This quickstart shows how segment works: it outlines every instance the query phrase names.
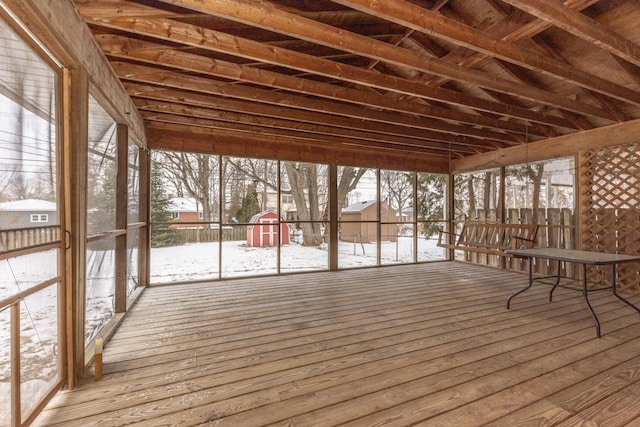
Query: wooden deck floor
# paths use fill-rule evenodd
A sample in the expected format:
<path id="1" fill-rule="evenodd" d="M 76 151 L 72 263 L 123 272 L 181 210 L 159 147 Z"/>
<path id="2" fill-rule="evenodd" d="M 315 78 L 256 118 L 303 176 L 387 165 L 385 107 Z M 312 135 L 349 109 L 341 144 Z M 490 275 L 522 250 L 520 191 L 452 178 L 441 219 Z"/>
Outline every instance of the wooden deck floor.
<path id="1" fill-rule="evenodd" d="M 35 425 L 86 426 L 96 425 L 187 426 L 197 425 L 232 426 L 283 425 L 289 426 L 376 425 L 477 426 L 555 425 L 562 426 L 640 426 L 640 316 L 607 292 L 594 293 L 591 300 L 602 322 L 603 338 L 596 338 L 593 322 L 578 292 L 558 290 L 553 303 L 547 303 L 547 287 L 540 285 L 517 298 L 510 311 L 505 308 L 506 297 L 526 284 L 523 275 L 454 262 L 432 264 L 299 275 L 147 289 L 104 352 L 105 375 L 100 382 L 88 381 L 73 391 L 60 393 L 40 417 Z"/>

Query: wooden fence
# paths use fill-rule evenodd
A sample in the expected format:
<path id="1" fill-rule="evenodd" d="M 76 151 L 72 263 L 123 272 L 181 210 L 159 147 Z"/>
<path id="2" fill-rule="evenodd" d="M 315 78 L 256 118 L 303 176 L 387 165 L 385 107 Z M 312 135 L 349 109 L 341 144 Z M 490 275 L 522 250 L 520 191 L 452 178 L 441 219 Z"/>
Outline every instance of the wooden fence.
<path id="1" fill-rule="evenodd" d="M 29 228 L 11 229 L 4 229 L 0 230 L 0 253 L 8 252 L 35 247 L 47 244 L 60 242 L 60 226 L 55 225 L 51 226 L 46 226 Z"/>
<path id="2" fill-rule="evenodd" d="M 508 209 L 505 222 L 510 223 L 536 224 L 540 226 L 537 237 L 536 247 L 547 247 L 575 249 L 575 223 L 574 213 L 568 208 L 544 208 L 535 210 L 531 209 Z M 507 258 L 491 255 L 466 252 L 461 257 L 466 261 L 483 265 L 500 266 L 511 270 L 522 271 L 528 271 L 528 261 L 523 259 Z M 534 271 L 543 275 L 556 274 L 558 266 L 558 261 L 536 260 L 534 266 Z M 479 209 L 464 220 L 491 221 L 497 221 L 496 209 L 485 210 Z M 571 277 L 575 276 L 574 266 L 570 264 L 561 264 L 561 274 Z M 464 221 L 455 223 L 456 230 L 460 230 Z"/>
<path id="3" fill-rule="evenodd" d="M 220 240 L 220 228 L 199 228 L 175 228 L 174 231 L 177 236 L 177 240 L 182 243 L 191 243 L 216 242 Z M 228 227 L 222 227 L 222 241 L 233 241 L 246 240 L 247 238 L 245 226 L 230 226 Z"/>

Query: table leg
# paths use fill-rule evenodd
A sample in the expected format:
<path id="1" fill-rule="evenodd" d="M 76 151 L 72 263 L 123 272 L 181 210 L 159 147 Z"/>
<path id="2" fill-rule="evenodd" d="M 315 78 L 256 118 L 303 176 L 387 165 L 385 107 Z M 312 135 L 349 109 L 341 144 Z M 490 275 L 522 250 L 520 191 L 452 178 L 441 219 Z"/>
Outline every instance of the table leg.
<path id="1" fill-rule="evenodd" d="M 527 286 L 519 291 L 510 296 L 507 301 L 507 309 L 509 309 L 511 300 L 516 296 L 524 292 L 528 289 L 532 287 L 533 279 L 533 259 L 531 256 L 529 259 L 529 281 Z"/>
<path id="2" fill-rule="evenodd" d="M 587 275 L 587 264 L 582 264 L 583 286 L 583 294 L 584 300 L 587 306 L 590 311 L 596 325 L 596 333 L 598 338 L 602 337 L 601 336 L 600 328 L 600 324 L 596 314 L 593 309 L 588 299 Z"/>
<path id="3" fill-rule="evenodd" d="M 549 293 L 549 302 L 552 302 L 552 298 L 554 290 L 558 287 L 561 277 L 561 261 L 557 261 L 557 272 L 556 281 Z"/>
<path id="4" fill-rule="evenodd" d="M 616 284 L 616 265 L 612 263 L 611 268 L 612 282 L 611 287 L 612 285 L 612 291 L 614 295 L 615 296 L 640 313 L 640 309 L 630 302 L 617 293 Z"/>

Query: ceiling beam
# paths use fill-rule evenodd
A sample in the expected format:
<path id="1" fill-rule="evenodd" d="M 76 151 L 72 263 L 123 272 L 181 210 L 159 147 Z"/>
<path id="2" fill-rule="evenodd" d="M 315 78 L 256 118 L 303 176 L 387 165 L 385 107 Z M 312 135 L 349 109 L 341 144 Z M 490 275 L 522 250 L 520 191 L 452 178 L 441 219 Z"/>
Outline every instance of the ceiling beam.
<path id="1" fill-rule="evenodd" d="M 547 29 L 552 27 L 552 25 L 542 20 L 537 19 L 518 9 L 516 9 L 503 19 L 488 27 L 485 31 L 491 35 L 513 43 L 519 43 L 533 39 L 533 37 Z M 490 59 L 487 56 L 475 51 L 470 51 L 462 46 L 458 46 L 445 55 L 439 55 L 440 59 L 468 67 L 476 67 Z M 599 0 L 565 0 L 566 5 L 577 10 L 581 10 L 597 2 Z M 433 80 L 428 83 L 432 84 L 437 84 L 441 85 L 450 79 L 439 77 L 437 81 Z M 423 33 L 415 32 L 424 38 L 426 37 Z"/>
<path id="2" fill-rule="evenodd" d="M 197 0 L 159 0 L 165 3 L 190 9 L 215 16 L 222 17 L 279 33 L 309 41 L 385 62 L 412 68 L 423 72 L 446 76 L 453 79 L 495 91 L 507 93 L 539 103 L 565 109 L 578 113 L 608 119 L 608 114 L 595 106 L 574 100 L 532 87 L 525 86 L 511 80 L 502 79 L 490 74 L 470 69 L 423 56 L 409 50 L 390 45 L 384 42 L 307 19 L 297 15 L 285 12 L 263 2 L 257 3 L 252 0 L 209 0 L 205 2 Z M 640 103 L 640 92 L 637 101 Z M 425 9 L 416 8 L 421 11 Z"/>
<path id="3" fill-rule="evenodd" d="M 233 132 L 222 132 L 210 129 L 155 122 L 147 124 L 146 129 L 150 149 L 162 149 L 248 157 L 320 163 L 336 163 L 340 165 L 351 165 L 367 167 L 378 167 L 439 173 L 448 173 L 449 157 L 435 154 L 383 149 L 373 147 L 365 150 L 360 147 L 354 147 L 342 144 L 327 143 L 322 141 L 313 142 L 306 140 L 284 139 L 270 136 L 254 136 L 250 134 Z"/>
<path id="4" fill-rule="evenodd" d="M 439 152 L 446 153 L 450 148 L 462 153 L 473 154 L 485 151 L 487 149 L 471 148 L 465 145 L 454 144 L 397 136 L 385 135 L 363 130 L 352 130 L 329 126 L 305 123 L 282 119 L 274 119 L 233 112 L 221 111 L 215 109 L 189 106 L 183 104 L 161 103 L 141 100 L 135 102 L 140 111 L 143 118 L 152 121 L 167 121 L 167 115 L 172 115 L 205 119 L 209 121 L 205 123 L 205 127 L 214 127 L 231 130 L 252 132 L 256 128 L 272 129 L 279 132 L 297 132 L 296 136 L 301 136 L 303 132 L 312 135 L 312 139 L 323 139 L 342 138 L 346 140 L 368 142 L 378 144 L 390 143 L 399 146 L 425 148 L 435 153 Z M 281 133 L 281 137 L 287 135 Z"/>
<path id="5" fill-rule="evenodd" d="M 443 121 L 421 117 L 375 110 L 356 106 L 289 94 L 284 94 L 263 89 L 218 81 L 212 79 L 163 70 L 147 66 L 122 62 L 117 62 L 111 64 L 118 76 L 123 80 L 140 82 L 220 96 L 246 100 L 261 103 L 358 119 L 411 127 L 419 129 L 449 133 L 456 135 L 465 135 L 512 143 L 514 139 L 507 134 L 473 127 L 457 125 Z"/>
<path id="6" fill-rule="evenodd" d="M 599 22 L 556 1 L 540 0 L 502 0 L 542 20 L 543 20 L 599 47 L 635 65 L 640 67 L 640 45 L 637 44 L 615 32 Z"/>
<path id="7" fill-rule="evenodd" d="M 404 0 L 331 0 L 334 2 L 386 20 L 448 41 L 482 53 L 488 56 L 495 57 L 525 68 L 559 79 L 622 101 L 636 105 L 640 105 L 640 92 L 634 91 L 605 79 L 567 65 L 561 61 L 541 55 L 536 52 L 506 41 L 464 24 L 416 6 Z M 536 2 L 541 0 L 508 0 L 509 3 Z M 563 11 L 574 11 L 563 6 Z M 545 0 L 543 4 L 557 3 Z"/>
<path id="8" fill-rule="evenodd" d="M 158 44 L 136 40 L 130 40 L 122 36 L 106 35 L 95 36 L 106 55 L 116 58 L 144 62 L 160 66 L 171 67 L 184 71 L 190 71 L 267 87 L 280 89 L 305 95 L 311 95 L 327 99 L 387 110 L 491 128 L 500 131 L 510 131 L 525 134 L 525 124 L 504 121 L 489 117 L 471 114 L 417 102 L 384 96 L 374 92 L 366 92 L 265 70 L 193 54 Z M 539 135 L 548 135 L 554 131 L 550 128 L 536 124 L 530 126 L 529 132 Z"/>
<path id="9" fill-rule="evenodd" d="M 86 21 L 94 25 L 140 34 L 166 41 L 177 42 L 186 45 L 241 57 L 255 61 L 263 62 L 341 81 L 373 87 L 378 89 L 464 107 L 551 126 L 558 126 L 571 129 L 573 125 L 560 117 L 542 114 L 523 108 L 503 104 L 445 89 L 391 76 L 345 64 L 339 64 L 333 61 L 308 54 L 227 34 L 222 32 L 195 26 L 181 22 L 162 19 L 149 20 L 142 18 L 121 17 L 97 19 L 93 17 L 95 12 L 91 3 L 81 5 L 80 10 Z M 126 15 L 127 9 L 119 11 Z"/>
<path id="10" fill-rule="evenodd" d="M 415 153 L 448 156 L 448 150 L 438 147 L 434 147 L 424 144 L 409 144 L 407 140 L 400 143 L 392 141 L 382 142 L 361 137 L 355 138 L 324 133 L 315 133 L 293 130 L 285 130 L 272 127 L 263 127 L 213 120 L 199 117 L 169 113 L 148 112 L 142 114 L 147 123 L 152 122 L 169 123 L 188 127 L 190 132 L 197 128 L 204 128 L 216 131 L 217 136 L 230 133 L 247 135 L 264 141 L 268 138 L 274 137 L 284 141 L 306 141 L 323 144 L 337 144 L 366 150 L 377 149 L 392 151 L 401 151 L 408 155 Z"/>
<path id="11" fill-rule="evenodd" d="M 136 106 L 144 110 L 146 105 L 163 103 L 202 107 L 217 111 L 221 119 L 228 114 L 251 112 L 252 121 L 262 117 L 273 120 L 280 120 L 293 121 L 297 123 L 314 124 L 322 126 L 329 126 L 356 132 L 372 132 L 389 138 L 402 137 L 407 137 L 417 140 L 438 142 L 466 147 L 472 147 L 477 151 L 481 151 L 508 146 L 504 142 L 482 138 L 476 138 L 426 130 L 368 121 L 295 109 L 221 97 L 168 88 L 164 88 L 153 85 L 125 82 L 125 87 L 136 101 Z"/>

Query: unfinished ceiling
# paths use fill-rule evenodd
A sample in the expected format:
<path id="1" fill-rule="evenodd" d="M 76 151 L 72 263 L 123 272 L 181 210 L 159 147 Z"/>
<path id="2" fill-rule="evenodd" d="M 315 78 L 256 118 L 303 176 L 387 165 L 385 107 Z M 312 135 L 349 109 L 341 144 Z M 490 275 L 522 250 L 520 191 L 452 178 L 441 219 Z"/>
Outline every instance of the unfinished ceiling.
<path id="1" fill-rule="evenodd" d="M 264 1 L 260 0 L 73 0 L 144 119 L 150 146 L 189 148 L 188 139 L 203 137 L 232 144 L 241 141 L 259 146 L 274 144 L 312 149 L 345 150 L 448 160 L 640 118 L 640 2 L 636 0 L 297 0 Z"/>

